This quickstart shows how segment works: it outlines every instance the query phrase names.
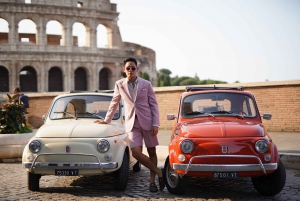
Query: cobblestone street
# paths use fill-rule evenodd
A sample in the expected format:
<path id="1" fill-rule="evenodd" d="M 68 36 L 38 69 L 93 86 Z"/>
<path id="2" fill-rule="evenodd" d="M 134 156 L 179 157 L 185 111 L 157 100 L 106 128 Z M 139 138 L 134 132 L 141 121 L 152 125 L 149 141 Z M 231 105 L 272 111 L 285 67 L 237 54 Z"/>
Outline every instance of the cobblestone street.
<path id="1" fill-rule="evenodd" d="M 129 182 L 126 190 L 122 192 L 115 191 L 113 188 L 113 177 L 109 175 L 101 176 L 79 177 L 67 177 L 43 176 L 40 181 L 40 192 L 32 192 L 27 189 L 27 176 L 26 171 L 22 168 L 21 163 L 0 163 L 0 176 L 1 180 L 0 189 L 0 200 L 89 200 L 249 200 L 253 201 L 270 200 L 292 200 L 290 201 L 300 200 L 300 171 L 296 170 L 287 170 L 287 180 L 284 189 L 278 195 L 271 197 L 265 197 L 259 194 L 254 188 L 250 178 L 242 178 L 234 180 L 219 180 L 191 178 L 189 184 L 189 188 L 185 195 L 177 196 L 170 194 L 166 188 L 162 191 L 155 193 L 150 193 L 148 188 L 149 182 L 149 171 L 144 166 L 140 172 L 136 173 L 130 170 L 129 178 Z M 163 161 L 158 163 L 162 167 Z"/>

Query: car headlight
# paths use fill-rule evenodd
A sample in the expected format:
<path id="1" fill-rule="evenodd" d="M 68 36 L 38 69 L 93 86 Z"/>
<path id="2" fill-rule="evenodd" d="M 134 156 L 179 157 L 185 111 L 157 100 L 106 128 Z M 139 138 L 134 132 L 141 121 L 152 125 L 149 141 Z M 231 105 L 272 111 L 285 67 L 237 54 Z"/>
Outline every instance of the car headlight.
<path id="1" fill-rule="evenodd" d="M 110 147 L 110 145 L 108 141 L 106 140 L 102 140 L 98 142 L 97 147 L 97 148 L 100 153 L 104 153 L 108 151 Z"/>
<path id="2" fill-rule="evenodd" d="M 258 151 L 260 153 L 265 153 L 268 149 L 268 143 L 264 140 L 259 140 L 255 143 L 255 147 L 256 151 Z"/>
<path id="3" fill-rule="evenodd" d="M 194 147 L 194 145 L 192 141 L 189 140 L 185 140 L 181 142 L 180 147 L 182 152 L 185 153 L 191 153 L 193 151 Z"/>
<path id="4" fill-rule="evenodd" d="M 30 142 L 29 145 L 29 150 L 34 153 L 36 153 L 40 151 L 41 147 L 41 143 L 39 141 L 35 140 L 34 140 Z"/>

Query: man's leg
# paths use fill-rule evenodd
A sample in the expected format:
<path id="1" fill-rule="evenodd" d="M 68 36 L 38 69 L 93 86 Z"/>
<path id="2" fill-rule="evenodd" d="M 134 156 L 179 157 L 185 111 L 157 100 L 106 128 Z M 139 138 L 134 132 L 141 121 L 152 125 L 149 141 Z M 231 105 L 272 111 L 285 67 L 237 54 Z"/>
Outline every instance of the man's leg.
<path id="1" fill-rule="evenodd" d="M 162 177 L 162 172 L 157 166 L 157 159 L 156 155 L 155 146 L 154 149 L 155 157 L 153 157 L 153 152 L 150 147 L 151 156 L 149 152 L 149 151 L 148 147 L 147 149 L 149 154 L 149 157 L 143 154 L 142 151 L 142 147 L 140 146 L 136 147 L 131 148 L 133 157 L 137 159 L 141 164 L 148 168 L 149 168 L 150 172 L 151 172 L 150 183 L 155 183 L 155 174 L 159 175 L 158 176 L 158 177 Z"/>
<path id="2" fill-rule="evenodd" d="M 156 147 L 151 147 L 147 148 L 147 149 L 149 156 L 149 157 L 153 164 L 157 167 L 157 160 Z M 152 170 L 150 170 L 150 183 L 154 183 L 155 181 L 155 177 L 156 173 Z"/>

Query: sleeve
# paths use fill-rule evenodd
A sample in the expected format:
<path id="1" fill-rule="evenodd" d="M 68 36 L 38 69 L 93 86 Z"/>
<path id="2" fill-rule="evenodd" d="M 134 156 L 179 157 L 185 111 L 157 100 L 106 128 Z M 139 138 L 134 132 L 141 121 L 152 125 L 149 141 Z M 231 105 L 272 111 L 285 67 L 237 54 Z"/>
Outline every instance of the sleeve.
<path id="1" fill-rule="evenodd" d="M 29 108 L 29 101 L 28 96 L 24 95 L 20 96 L 20 98 L 21 102 L 22 101 L 25 107 L 25 108 Z"/>
<path id="2" fill-rule="evenodd" d="M 109 107 L 105 118 L 104 120 L 106 123 L 110 123 L 111 122 L 113 117 L 115 113 L 118 108 L 121 98 L 121 97 L 117 83 L 116 82 L 114 90 L 114 94 Z"/>
<path id="3" fill-rule="evenodd" d="M 153 89 L 153 88 L 150 82 L 149 83 L 148 97 L 149 105 L 151 110 L 152 116 L 152 125 L 154 126 L 158 126 L 158 127 L 160 126 L 159 115 L 158 105 L 154 90 Z"/>

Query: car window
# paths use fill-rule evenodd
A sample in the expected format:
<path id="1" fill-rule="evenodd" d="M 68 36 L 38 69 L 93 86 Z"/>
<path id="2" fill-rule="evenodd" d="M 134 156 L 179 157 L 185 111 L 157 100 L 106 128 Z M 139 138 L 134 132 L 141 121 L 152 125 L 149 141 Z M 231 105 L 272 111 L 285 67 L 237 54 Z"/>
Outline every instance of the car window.
<path id="1" fill-rule="evenodd" d="M 111 96 L 91 95 L 76 95 L 72 96 L 68 96 L 60 98 L 55 101 L 53 105 L 50 113 L 50 117 L 51 119 L 74 118 L 94 118 L 98 119 L 100 117 L 98 116 L 105 118 L 108 109 L 112 98 Z M 118 119 L 120 115 L 119 109 L 118 108 L 113 118 L 113 120 Z"/>
<path id="2" fill-rule="evenodd" d="M 219 115 L 224 115 L 228 116 L 233 115 L 242 115 L 245 117 L 255 117 L 257 114 L 255 105 L 253 99 L 249 96 L 243 94 L 231 93 L 216 92 L 214 93 L 203 93 L 195 94 L 188 96 L 184 98 L 182 104 L 181 115 L 185 118 L 193 118 L 196 116 L 204 116 L 208 114 Z"/>

